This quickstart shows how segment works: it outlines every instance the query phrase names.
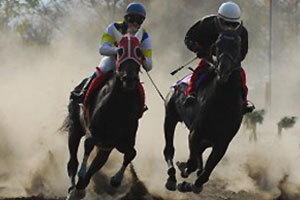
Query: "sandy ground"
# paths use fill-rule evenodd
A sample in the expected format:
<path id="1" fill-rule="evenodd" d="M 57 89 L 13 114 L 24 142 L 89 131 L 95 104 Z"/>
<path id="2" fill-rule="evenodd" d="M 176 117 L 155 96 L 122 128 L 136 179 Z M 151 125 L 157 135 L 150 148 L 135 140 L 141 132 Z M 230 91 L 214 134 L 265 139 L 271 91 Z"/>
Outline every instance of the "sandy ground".
<path id="1" fill-rule="evenodd" d="M 117 199 L 115 193 L 117 190 L 104 183 L 100 183 L 103 188 L 97 191 L 95 187 L 94 188 L 93 194 L 88 194 L 84 199 L 91 199 L 89 198 L 98 199 L 106 199 L 129 200 L 171 200 L 174 198 L 168 198 L 169 195 L 163 194 L 164 198 L 159 195 L 150 194 L 144 183 L 137 178 L 136 173 L 131 170 L 132 176 L 131 182 L 131 186 L 123 194 L 119 194 Z M 220 180 L 213 180 L 208 182 L 205 186 L 203 191 L 199 194 L 188 193 L 170 192 L 165 190 L 166 193 L 178 193 L 179 196 L 183 197 L 178 199 L 182 200 L 200 199 L 211 200 L 262 200 L 266 199 L 259 195 L 243 191 L 237 192 L 233 192 L 225 189 L 226 184 Z M 30 197 L 4 198 L 0 199 L 1 200 L 61 200 L 66 198 L 64 197 L 45 198 L 41 193 L 41 195 Z M 283 196 L 281 196 L 273 200 L 283 200 L 288 199 Z M 102 174 L 98 175 L 104 180 L 108 178 Z M 106 197 L 103 198 L 104 194 Z"/>

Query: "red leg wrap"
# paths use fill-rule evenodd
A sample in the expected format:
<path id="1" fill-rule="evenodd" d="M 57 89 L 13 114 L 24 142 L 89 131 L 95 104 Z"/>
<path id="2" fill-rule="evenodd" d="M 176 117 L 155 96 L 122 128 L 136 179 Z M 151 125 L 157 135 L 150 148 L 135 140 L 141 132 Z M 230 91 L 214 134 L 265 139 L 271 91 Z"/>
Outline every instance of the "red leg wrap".
<path id="1" fill-rule="evenodd" d="M 240 71 L 242 80 L 243 94 L 244 96 L 243 97 L 245 101 L 246 103 L 248 99 L 247 100 L 248 92 L 248 88 L 246 84 L 246 75 L 245 71 L 241 66 L 241 70 Z"/>

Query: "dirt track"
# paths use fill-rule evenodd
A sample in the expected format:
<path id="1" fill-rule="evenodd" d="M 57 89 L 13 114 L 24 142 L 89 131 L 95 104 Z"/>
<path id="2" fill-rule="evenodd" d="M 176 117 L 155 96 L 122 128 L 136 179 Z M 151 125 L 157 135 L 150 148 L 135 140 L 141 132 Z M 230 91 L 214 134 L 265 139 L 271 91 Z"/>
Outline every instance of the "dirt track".
<path id="1" fill-rule="evenodd" d="M 264 198 L 258 195 L 249 193 L 243 191 L 236 193 L 225 189 L 225 184 L 218 180 L 211 180 L 205 185 L 204 189 L 201 194 L 197 195 L 190 193 L 181 195 L 180 200 L 191 200 L 195 199 L 216 200 L 265 200 Z M 167 195 L 162 195 L 164 198 L 150 194 L 144 183 L 139 180 L 138 177 L 133 168 L 131 170 L 132 180 L 132 184 L 129 190 L 115 200 L 173 200 L 173 198 L 169 198 L 164 196 L 169 196 Z M 62 200 L 66 197 L 46 198 L 39 196 L 34 197 L 29 197 L 7 198 L 0 199 L 1 200 Z M 113 199 L 114 194 L 110 192 L 109 186 L 101 186 L 103 190 L 97 192 L 100 193 L 106 192 L 107 194 L 111 193 L 111 197 L 108 199 Z M 272 200 L 291 200 L 283 196 L 283 195 L 275 199 L 269 199 Z M 106 189 L 108 191 L 102 191 Z M 84 199 L 89 199 L 88 197 Z"/>

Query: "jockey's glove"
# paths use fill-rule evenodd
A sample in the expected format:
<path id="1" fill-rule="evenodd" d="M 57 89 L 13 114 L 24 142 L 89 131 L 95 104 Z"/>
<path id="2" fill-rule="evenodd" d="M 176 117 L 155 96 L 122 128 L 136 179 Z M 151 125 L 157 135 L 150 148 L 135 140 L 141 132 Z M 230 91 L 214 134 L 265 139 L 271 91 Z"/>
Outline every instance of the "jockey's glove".
<path id="1" fill-rule="evenodd" d="M 117 51 L 117 55 L 119 55 L 121 57 L 122 56 L 124 52 L 123 48 L 118 48 Z"/>
<path id="2" fill-rule="evenodd" d="M 207 54 L 207 49 L 206 48 L 202 48 L 198 50 L 197 55 L 198 58 L 202 58 L 205 57 L 208 53 Z"/>
<path id="3" fill-rule="evenodd" d="M 199 49 L 199 44 L 196 42 L 190 40 L 186 40 L 185 42 L 189 50 L 190 50 L 196 53 Z"/>

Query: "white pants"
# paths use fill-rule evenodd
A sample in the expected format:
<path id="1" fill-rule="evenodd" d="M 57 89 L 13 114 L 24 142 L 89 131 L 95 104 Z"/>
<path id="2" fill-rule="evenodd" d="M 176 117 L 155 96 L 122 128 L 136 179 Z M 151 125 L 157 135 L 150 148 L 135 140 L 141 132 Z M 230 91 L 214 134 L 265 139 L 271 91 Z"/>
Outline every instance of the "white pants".
<path id="1" fill-rule="evenodd" d="M 107 73 L 109 71 L 115 70 L 116 68 L 116 60 L 115 56 L 104 56 L 101 60 L 99 65 L 98 66 L 101 70 L 103 73 Z"/>

